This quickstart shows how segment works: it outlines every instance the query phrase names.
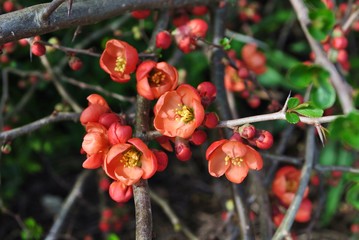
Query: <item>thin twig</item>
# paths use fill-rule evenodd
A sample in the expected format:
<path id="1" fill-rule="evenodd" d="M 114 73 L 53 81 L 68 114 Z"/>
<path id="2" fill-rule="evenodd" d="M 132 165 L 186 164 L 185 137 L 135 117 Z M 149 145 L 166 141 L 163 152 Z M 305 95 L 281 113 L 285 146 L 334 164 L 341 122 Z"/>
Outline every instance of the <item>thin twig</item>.
<path id="1" fill-rule="evenodd" d="M 263 122 L 267 121 L 282 120 L 286 120 L 285 115 L 285 113 L 281 111 L 278 112 L 260 115 L 258 115 L 242 118 L 224 121 L 220 121 L 217 127 L 222 128 L 232 128 L 232 129 L 238 126 L 248 123 Z M 317 124 L 328 123 L 334 121 L 334 120 L 343 115 L 335 115 L 331 116 L 326 116 L 318 118 L 313 118 L 305 117 L 301 116 L 299 117 L 301 122 L 311 125 Z"/>
<path id="2" fill-rule="evenodd" d="M 307 130 L 306 143 L 305 162 L 302 168 L 300 180 L 298 188 L 294 198 L 287 211 L 282 222 L 275 233 L 272 239 L 275 240 L 280 240 L 285 236 L 289 235 L 289 231 L 294 221 L 295 216 L 297 212 L 302 201 L 305 189 L 308 185 L 314 161 L 315 140 L 314 133 L 314 127 L 310 126 Z"/>
<path id="3" fill-rule="evenodd" d="M 79 119 L 80 114 L 78 113 L 54 113 L 47 117 L 38 120 L 31 123 L 11 130 L 5 131 L 0 133 L 0 141 L 3 142 L 11 140 L 22 135 L 28 134 L 48 124 L 63 121 L 67 121 L 71 120 L 74 121 L 78 121 Z"/>
<path id="4" fill-rule="evenodd" d="M 82 89 L 87 89 L 96 91 L 106 96 L 108 96 L 123 102 L 128 102 L 133 103 L 135 102 L 135 98 L 133 97 L 128 97 L 112 92 L 108 91 L 100 86 L 98 85 L 94 85 L 88 84 L 66 76 L 62 75 L 60 75 L 61 80 L 63 80 L 63 81 L 79 87 Z"/>
<path id="5" fill-rule="evenodd" d="M 352 13 L 344 24 L 343 23 L 342 30 L 345 32 L 349 29 L 355 20 L 357 20 L 357 19 L 359 15 L 359 9 L 358 9 Z"/>
<path id="6" fill-rule="evenodd" d="M 175 231 L 182 231 L 188 239 L 193 240 L 197 240 L 198 238 L 183 224 L 175 213 L 170 206 L 166 200 L 162 198 L 154 192 L 152 191 L 150 191 L 150 195 L 152 200 L 157 204 L 160 206 L 171 222 Z"/>
<path id="7" fill-rule="evenodd" d="M 225 31 L 225 35 L 229 38 L 231 38 L 236 40 L 240 42 L 247 43 L 254 43 L 259 47 L 263 49 L 267 49 L 269 48 L 267 44 L 266 43 L 254 38 L 250 36 L 235 32 L 231 30 L 227 29 Z"/>
<path id="8" fill-rule="evenodd" d="M 45 68 L 48 73 L 49 73 L 54 84 L 58 92 L 61 96 L 63 100 L 69 104 L 75 112 L 79 112 L 78 113 L 82 111 L 82 109 L 78 104 L 66 90 L 57 78 L 46 56 L 47 55 L 44 55 L 40 57 L 41 62 Z"/>
<path id="9" fill-rule="evenodd" d="M 87 178 L 92 174 L 92 171 L 90 171 L 84 170 L 79 176 L 76 181 L 70 193 L 66 199 L 59 213 L 48 234 L 45 238 L 45 240 L 50 240 L 57 239 L 60 234 L 61 236 L 60 232 L 70 212 L 79 196 L 81 196 L 82 188 L 85 183 Z"/>
<path id="10" fill-rule="evenodd" d="M 41 41 L 37 41 L 43 44 L 44 45 L 49 46 L 56 49 L 60 50 L 68 54 L 73 54 L 73 53 L 86 55 L 95 57 L 99 58 L 101 55 L 101 54 L 93 52 L 92 49 L 82 49 L 66 47 L 56 44 L 52 44 L 48 42 L 39 40 Z"/>

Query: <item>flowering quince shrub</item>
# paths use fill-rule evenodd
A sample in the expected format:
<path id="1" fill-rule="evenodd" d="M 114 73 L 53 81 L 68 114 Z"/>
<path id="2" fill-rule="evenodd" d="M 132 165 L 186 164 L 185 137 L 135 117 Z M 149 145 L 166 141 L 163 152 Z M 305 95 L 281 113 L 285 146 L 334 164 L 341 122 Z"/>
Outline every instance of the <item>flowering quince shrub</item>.
<path id="1" fill-rule="evenodd" d="M 359 92 L 357 80 L 359 58 L 356 48 L 359 26 L 359 1 L 306 0 L 291 0 L 284 4 L 278 1 L 239 0 L 233 1 L 208 0 L 182 1 L 149 0 L 145 1 L 66 1 L 51 1 L 33 7 L 33 0 L 3 0 L 0 5 L 0 62 L 1 66 L 0 129 L 0 204 L 1 216 L 0 239 L 144 239 L 308 239 L 356 239 L 359 233 L 359 179 L 358 175 L 359 125 Z M 79 121 L 73 125 L 58 123 L 70 120 Z M 20 140 L 15 139 L 27 133 L 32 133 Z M 74 27 L 72 32 L 63 28 Z"/>

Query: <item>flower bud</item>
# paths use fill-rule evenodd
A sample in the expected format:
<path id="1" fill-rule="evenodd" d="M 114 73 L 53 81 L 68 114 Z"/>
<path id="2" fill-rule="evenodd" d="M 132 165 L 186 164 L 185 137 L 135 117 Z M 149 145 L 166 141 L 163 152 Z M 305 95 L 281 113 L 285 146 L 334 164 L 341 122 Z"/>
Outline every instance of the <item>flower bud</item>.
<path id="1" fill-rule="evenodd" d="M 206 81 L 201 83 L 197 86 L 197 89 L 200 95 L 202 104 L 205 108 L 207 107 L 215 100 L 216 96 L 216 88 L 214 84 L 210 82 Z"/>
<path id="2" fill-rule="evenodd" d="M 238 132 L 234 132 L 233 135 L 228 139 L 231 141 L 236 141 L 243 142 L 243 140 Z"/>
<path id="3" fill-rule="evenodd" d="M 252 95 L 247 101 L 249 105 L 251 108 L 255 109 L 259 107 L 261 102 L 259 97 L 257 96 Z"/>
<path id="4" fill-rule="evenodd" d="M 203 144 L 206 140 L 207 139 L 207 135 L 205 131 L 197 129 L 192 135 L 189 140 L 189 141 L 195 145 L 199 145 Z"/>
<path id="5" fill-rule="evenodd" d="M 104 126 L 108 129 L 114 122 L 118 122 L 122 125 L 120 116 L 114 113 L 103 113 L 99 118 L 98 122 Z"/>
<path id="6" fill-rule="evenodd" d="M 1 146 L 1 152 L 4 154 L 10 154 L 11 150 L 11 144 L 9 143 L 7 143 Z"/>
<path id="7" fill-rule="evenodd" d="M 108 138 L 109 142 L 113 145 L 120 143 L 125 143 L 129 139 L 132 137 L 132 129 L 130 126 L 126 125 L 121 125 L 119 122 L 115 122 L 109 127 L 108 132 Z"/>
<path id="8" fill-rule="evenodd" d="M 189 145 L 188 146 L 188 141 L 185 140 L 185 139 L 177 137 L 175 143 L 175 150 L 176 156 L 179 160 L 183 161 L 187 161 L 191 158 L 192 154 L 192 152 Z"/>
<path id="9" fill-rule="evenodd" d="M 161 172 L 165 170 L 168 164 L 168 157 L 166 153 L 162 151 L 155 149 L 154 149 L 151 151 L 155 154 L 157 161 L 157 172 Z"/>
<path id="10" fill-rule="evenodd" d="M 191 10 L 191 11 L 193 15 L 200 16 L 205 15 L 208 11 L 208 10 L 207 6 L 194 6 Z"/>
<path id="11" fill-rule="evenodd" d="M 76 71 L 80 70 L 83 66 L 83 62 L 77 57 L 71 57 L 69 61 L 69 66 L 72 70 Z"/>
<path id="12" fill-rule="evenodd" d="M 34 42 L 31 47 L 31 50 L 32 54 L 36 55 L 37 56 L 42 56 L 46 53 L 46 49 L 44 45 L 42 43 L 38 42 Z"/>
<path id="13" fill-rule="evenodd" d="M 156 36 L 156 46 L 157 48 L 168 49 L 170 46 L 172 41 L 171 34 L 167 31 L 160 31 Z"/>
<path id="14" fill-rule="evenodd" d="M 256 134 L 256 129 L 253 125 L 247 124 L 244 125 L 238 128 L 238 130 L 237 130 L 240 136 L 245 139 L 250 139 L 254 138 L 254 137 Z"/>
<path id="15" fill-rule="evenodd" d="M 131 16 L 137 19 L 144 19 L 148 17 L 151 13 L 151 11 L 149 10 L 135 10 L 137 11 L 132 11 L 131 14 Z"/>
<path id="16" fill-rule="evenodd" d="M 15 10 L 15 6 L 13 2 L 9 0 L 5 1 L 3 4 L 3 8 L 4 12 L 10 12 Z"/>
<path id="17" fill-rule="evenodd" d="M 203 125 L 206 127 L 212 129 L 210 128 L 215 128 L 218 124 L 219 120 L 217 114 L 213 112 L 208 112 L 210 113 L 206 113 L 205 118 L 203 122 Z"/>
<path id="18" fill-rule="evenodd" d="M 271 133 L 265 130 L 260 130 L 260 132 L 258 136 L 255 140 L 255 145 L 259 148 L 265 150 L 270 148 L 273 144 L 273 137 Z"/>
<path id="19" fill-rule="evenodd" d="M 132 186 L 127 186 L 121 182 L 119 181 L 116 181 L 112 182 L 109 188 L 109 194 L 112 199 L 117 202 L 122 203 L 127 202 L 133 195 L 133 191 Z"/>

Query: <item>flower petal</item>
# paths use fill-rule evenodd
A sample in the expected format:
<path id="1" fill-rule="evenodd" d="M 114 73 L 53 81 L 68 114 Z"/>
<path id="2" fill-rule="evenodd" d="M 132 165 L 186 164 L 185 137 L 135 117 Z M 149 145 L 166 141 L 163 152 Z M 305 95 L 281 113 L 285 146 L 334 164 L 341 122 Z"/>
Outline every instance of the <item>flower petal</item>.
<path id="1" fill-rule="evenodd" d="M 208 163 L 208 170 L 210 174 L 211 175 L 215 177 L 219 177 L 223 175 L 228 169 L 230 167 L 230 163 L 229 162 L 226 166 L 225 161 L 226 154 L 220 149 L 222 148 L 217 148 L 217 149 L 213 151 L 213 152 L 210 156 Z"/>
<path id="2" fill-rule="evenodd" d="M 248 167 L 246 164 L 234 165 L 232 164 L 228 170 L 226 171 L 225 175 L 229 181 L 239 184 L 240 183 L 244 180 L 248 173 Z"/>
<path id="3" fill-rule="evenodd" d="M 144 172 L 142 168 L 136 167 L 125 167 L 122 165 L 120 165 L 117 169 L 116 167 L 115 174 L 116 178 L 123 183 L 128 186 L 132 185 L 138 182 L 141 178 Z"/>
<path id="4" fill-rule="evenodd" d="M 259 170 L 263 167 L 263 161 L 261 156 L 256 150 L 249 146 L 247 146 L 247 152 L 243 158 L 245 161 L 247 165 L 250 169 Z"/>
<path id="5" fill-rule="evenodd" d="M 247 146 L 244 144 L 240 142 L 236 141 L 229 141 L 222 146 L 222 150 L 229 156 L 233 158 L 239 157 L 243 157 L 247 152 Z"/>

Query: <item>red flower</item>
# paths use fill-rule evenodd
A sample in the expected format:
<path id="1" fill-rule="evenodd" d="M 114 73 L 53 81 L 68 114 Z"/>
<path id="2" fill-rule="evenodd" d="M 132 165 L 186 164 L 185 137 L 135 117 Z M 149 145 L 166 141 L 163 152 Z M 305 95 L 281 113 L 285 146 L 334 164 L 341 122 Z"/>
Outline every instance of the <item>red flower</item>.
<path id="1" fill-rule="evenodd" d="M 89 105 L 87 108 L 82 111 L 80 118 L 80 123 L 81 121 L 82 125 L 86 125 L 89 122 L 98 122 L 101 116 L 105 113 L 107 113 L 111 111 L 109 106 L 104 98 L 97 94 L 92 94 L 87 97 L 87 98 Z"/>
<path id="2" fill-rule="evenodd" d="M 219 177 L 225 174 L 226 178 L 230 181 L 234 183 L 241 183 L 248 174 L 249 169 L 259 170 L 262 168 L 263 164 L 262 158 L 258 152 L 249 146 L 237 141 L 233 141 L 225 139 L 214 142 L 208 148 L 206 152 L 206 159 L 209 161 L 208 166 L 209 174 L 215 177 Z"/>
<path id="3" fill-rule="evenodd" d="M 296 191 L 297 191 L 300 179 L 301 172 L 299 170 L 292 166 L 285 166 L 278 170 L 275 176 L 274 180 L 272 184 L 272 190 L 276 197 L 278 198 L 287 206 L 291 203 L 294 198 Z M 307 187 L 304 193 L 303 198 L 306 198 L 308 194 L 309 188 Z"/>
<path id="4" fill-rule="evenodd" d="M 204 38 L 206 35 L 208 28 L 208 23 L 201 19 L 192 19 L 185 24 L 175 29 L 174 34 L 175 39 L 178 46 L 184 53 L 188 53 L 195 49 L 196 47 L 196 42 L 198 38 Z"/>
<path id="5" fill-rule="evenodd" d="M 178 74 L 176 69 L 172 66 L 165 62 L 161 62 L 157 63 L 149 60 L 144 62 L 139 65 L 136 72 L 137 86 L 137 92 L 146 99 L 151 100 L 158 98 L 163 94 L 168 91 L 173 90 L 177 87 L 178 81 Z"/>
<path id="6" fill-rule="evenodd" d="M 258 51 L 256 45 L 252 44 L 246 44 L 242 49 L 242 56 L 243 60 L 248 68 L 257 74 L 263 74 L 266 70 L 266 58 L 264 54 Z"/>
<path id="7" fill-rule="evenodd" d="M 100 167 L 103 163 L 104 159 L 109 147 L 109 144 L 107 136 L 107 129 L 102 125 L 98 123 L 94 122 L 88 122 L 86 128 L 87 134 L 84 136 L 82 144 L 82 149 L 87 155 L 87 159 L 83 162 L 83 167 L 89 169 L 94 169 Z"/>
<path id="8" fill-rule="evenodd" d="M 177 137 L 188 138 L 192 135 L 196 128 L 200 126 L 204 118 L 204 109 L 201 103 L 201 99 L 196 89 L 187 84 L 181 84 L 176 90 L 167 92 L 159 98 L 154 108 L 154 112 L 155 116 L 154 121 L 154 128 L 162 134 L 169 137 Z"/>
<path id="9" fill-rule="evenodd" d="M 108 152 L 104 163 L 103 167 L 107 175 L 113 179 L 119 181 L 128 186 L 137 183 L 141 179 L 147 179 L 153 176 L 157 169 L 157 160 L 155 156 L 151 150 L 138 138 L 132 138 L 128 140 L 128 143 L 120 143 L 112 146 Z"/>
<path id="10" fill-rule="evenodd" d="M 138 60 L 138 53 L 136 49 L 127 43 L 123 41 L 113 39 L 108 41 L 107 41 L 105 49 L 101 56 L 100 61 L 100 65 L 102 69 L 110 75 L 111 79 L 117 82 L 124 83 L 130 81 L 130 74 L 135 71 Z"/>

